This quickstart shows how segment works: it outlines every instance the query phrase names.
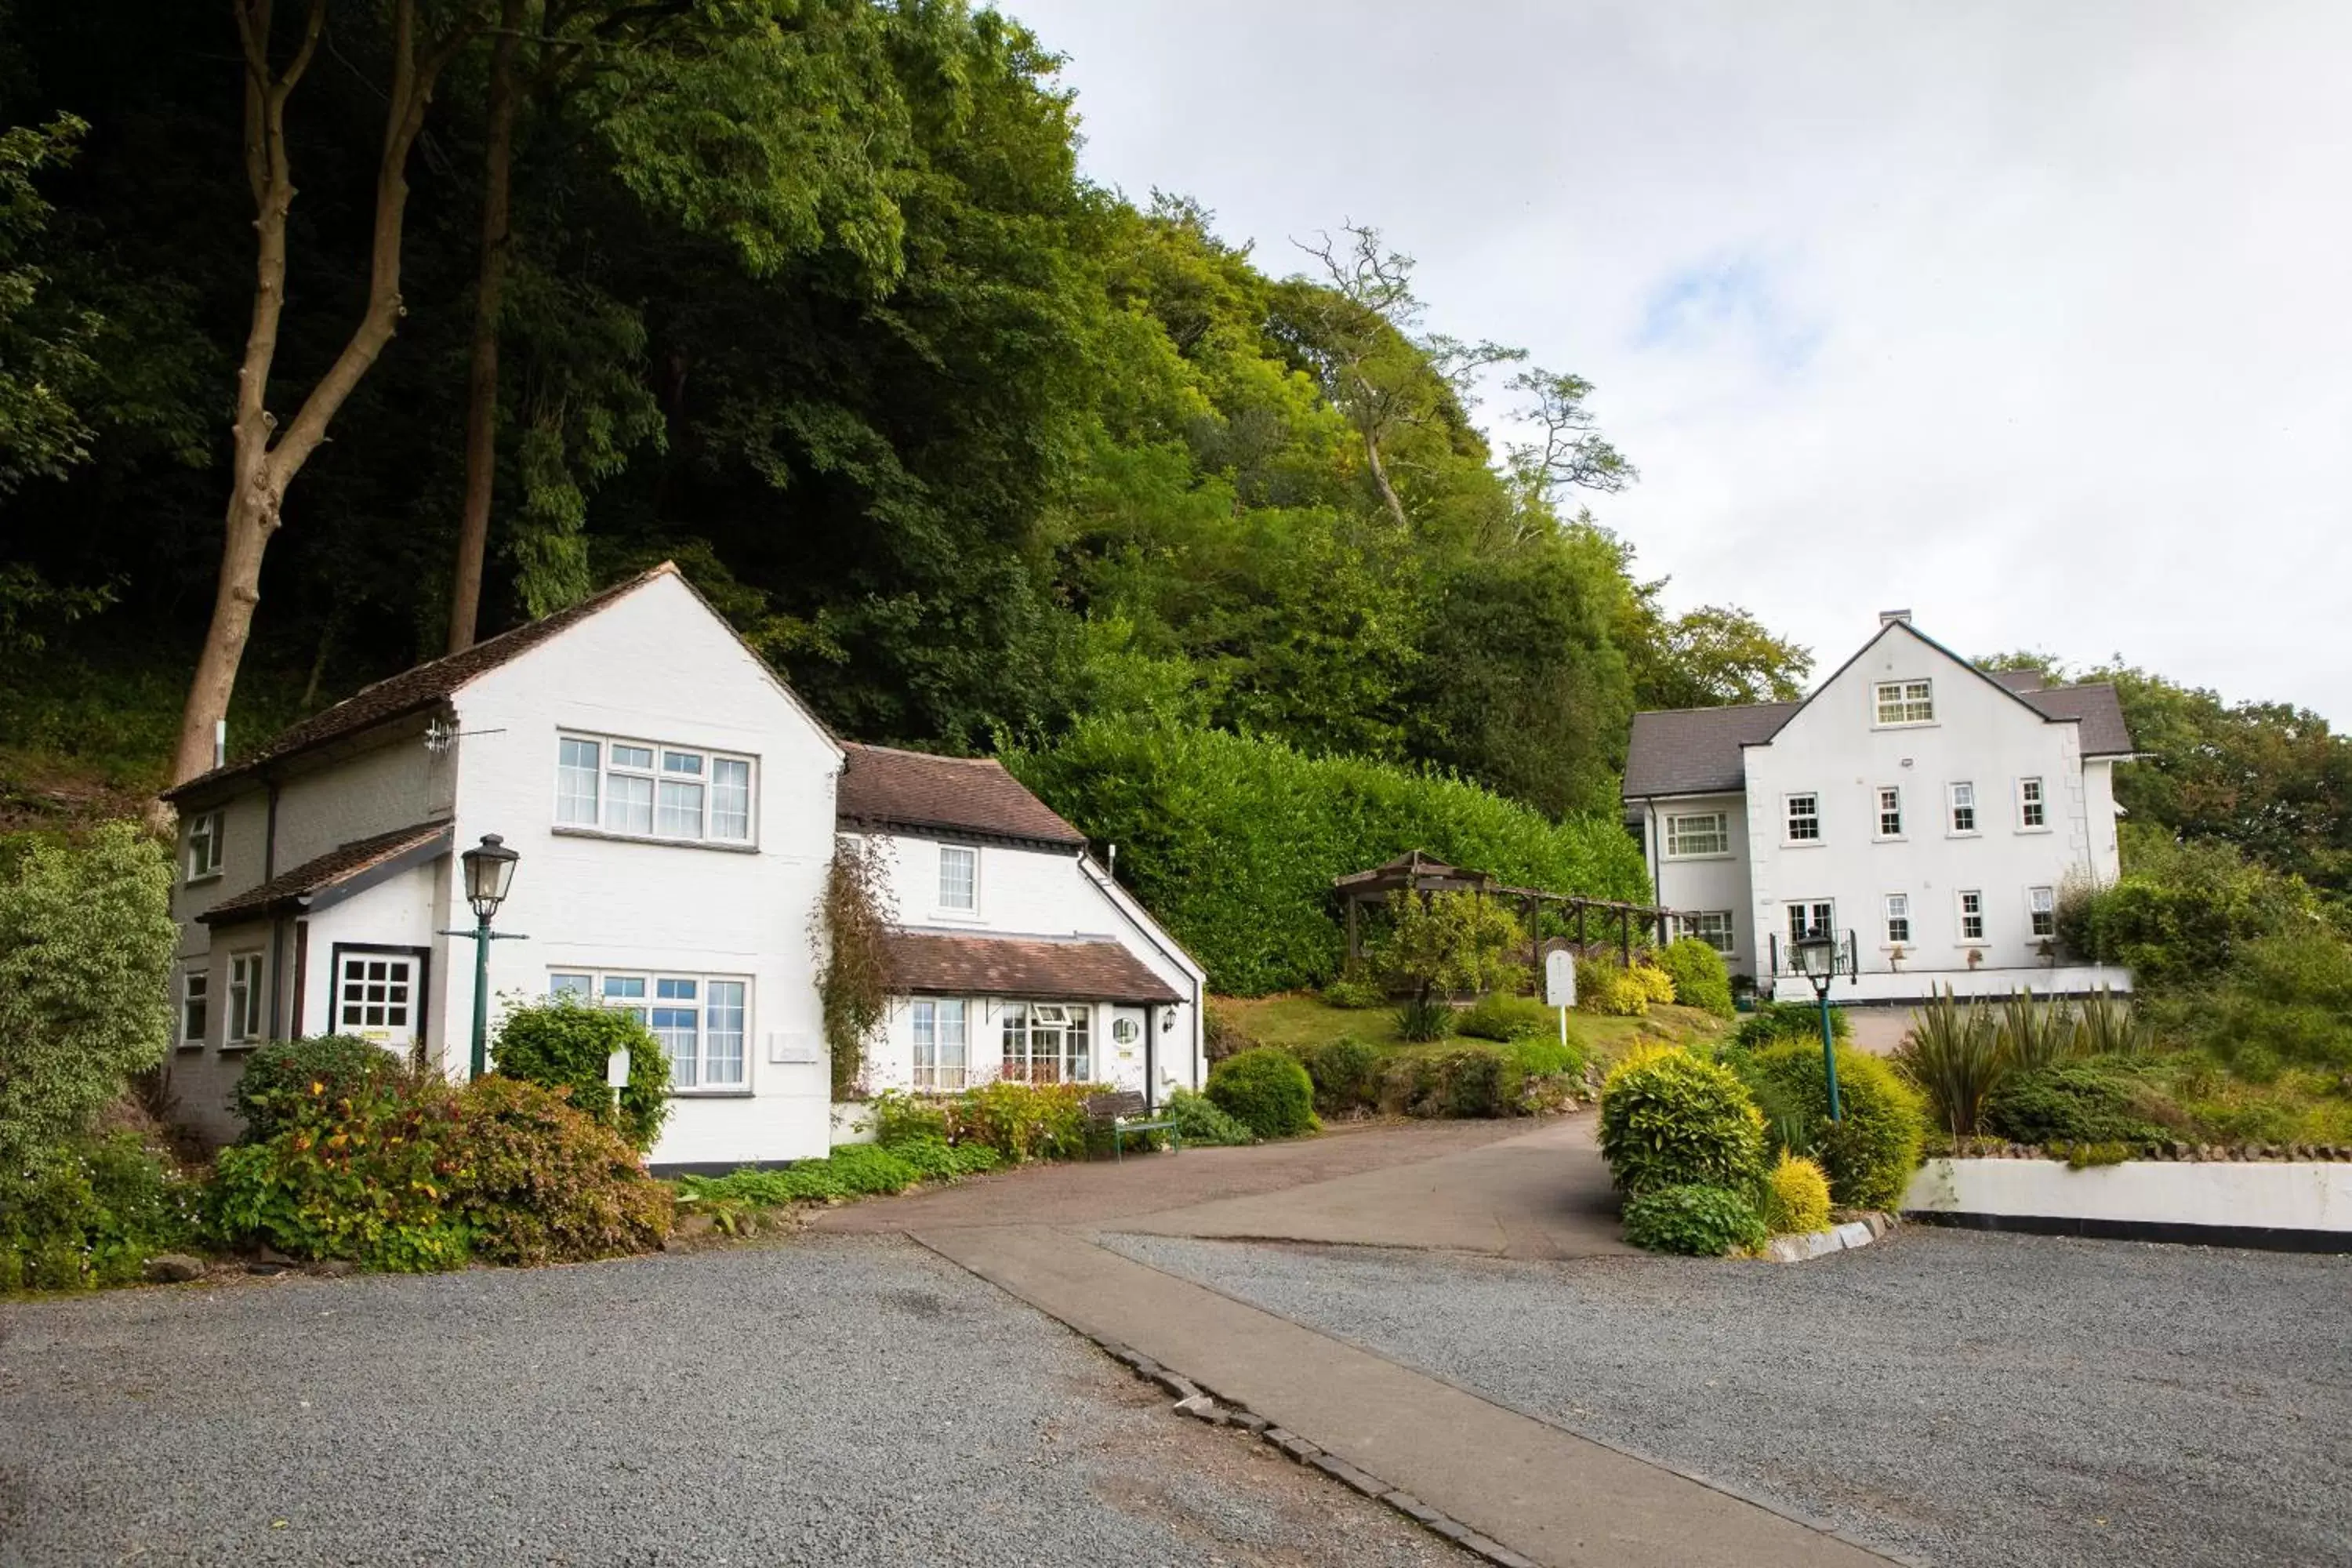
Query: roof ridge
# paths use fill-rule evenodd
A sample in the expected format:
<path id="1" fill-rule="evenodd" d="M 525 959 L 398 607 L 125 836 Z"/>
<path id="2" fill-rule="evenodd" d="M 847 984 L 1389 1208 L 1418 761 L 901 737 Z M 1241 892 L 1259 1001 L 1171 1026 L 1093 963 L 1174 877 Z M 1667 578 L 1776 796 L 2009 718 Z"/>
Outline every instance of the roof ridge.
<path id="1" fill-rule="evenodd" d="M 1759 711 L 1769 709 L 1795 706 L 1802 701 L 1801 698 L 1757 702 L 1697 705 L 1657 710 L 1637 710 L 1635 716 L 1665 716 L 1693 713 L 1716 713 L 1736 711 Z"/>
<path id="2" fill-rule="evenodd" d="M 996 756 L 958 756 L 874 742 L 844 740 L 843 745 L 864 752 L 884 753 L 936 762 L 1003 767 L 1002 760 Z"/>

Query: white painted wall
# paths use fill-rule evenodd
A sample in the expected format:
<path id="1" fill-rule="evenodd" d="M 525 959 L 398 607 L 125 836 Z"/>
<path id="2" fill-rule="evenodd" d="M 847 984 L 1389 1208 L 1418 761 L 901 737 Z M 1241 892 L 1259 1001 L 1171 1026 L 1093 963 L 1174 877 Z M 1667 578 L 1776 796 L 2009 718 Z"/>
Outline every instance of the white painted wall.
<path id="1" fill-rule="evenodd" d="M 2346 1232 L 2352 1235 L 2352 1163 L 2284 1162 L 2132 1162 L 2076 1171 L 2052 1160 L 1940 1159 L 1928 1161 L 1913 1177 L 1902 1205 L 1906 1210 L 1935 1213 Z"/>
<path id="2" fill-rule="evenodd" d="M 1721 795 L 1668 799 L 1652 803 L 1645 810 L 1643 828 L 1658 903 L 1677 910 L 1728 910 L 1732 912 L 1736 947 L 1725 959 L 1733 973 L 1758 973 L 1759 942 L 1757 934 L 1747 849 L 1748 802 L 1743 795 Z M 1728 817 L 1729 848 L 1723 855 L 1706 857 L 1669 857 L 1668 817 L 1718 812 Z"/>
<path id="3" fill-rule="evenodd" d="M 657 1164 L 726 1163 L 822 1156 L 828 1148 L 829 1072 L 823 1053 L 811 929 L 833 844 L 838 748 L 680 580 L 663 575 L 457 692 L 458 724 L 456 842 L 460 850 L 496 832 L 522 857 L 497 928 L 531 939 L 494 944 L 489 969 L 492 995 L 543 996 L 551 971 L 630 968 L 741 977 L 748 981 L 749 1087 L 738 1094 L 681 1093 L 651 1159 Z M 629 841 L 555 827 L 558 733 L 569 729 L 754 756 L 754 849 Z M 470 942 L 436 937 L 433 1051 L 446 1068 L 461 1071 L 468 1047 L 474 985 Z M 472 918 L 457 892 L 446 894 L 436 925 L 469 926 Z"/>
<path id="4" fill-rule="evenodd" d="M 2026 969 L 2040 965 L 2039 940 L 2030 934 L 2028 889 L 2062 886 L 2069 875 L 2112 874 L 2115 826 L 2106 765 L 2086 777 L 2076 723 L 2052 721 L 1900 624 L 1887 627 L 1768 743 L 1746 748 L 1750 887 L 1759 950 L 1765 934 L 1785 935 L 1790 900 L 1834 900 L 1838 930 L 1856 932 L 1862 970 L 1884 975 L 1894 994 L 1919 994 L 1970 969 L 1957 897 L 1965 889 L 1983 894 L 1986 940 L 1978 947 L 1984 970 Z M 1933 723 L 1879 728 L 1873 705 L 1874 683 L 1919 678 L 1933 681 Z M 1912 939 L 1897 976 L 1884 928 L 1883 896 L 1895 891 L 1909 896 Z M 1785 799 L 1801 792 L 1820 796 L 1822 837 L 1810 845 L 1785 839 Z M 1961 781 L 1975 784 L 1978 827 L 1971 837 L 1948 831 L 1948 786 Z M 1904 835 L 1898 841 L 1875 835 L 1876 791 L 1885 785 L 1903 791 Z M 2025 776 L 2044 780 L 2047 828 L 2021 827 L 2015 786 Z"/>

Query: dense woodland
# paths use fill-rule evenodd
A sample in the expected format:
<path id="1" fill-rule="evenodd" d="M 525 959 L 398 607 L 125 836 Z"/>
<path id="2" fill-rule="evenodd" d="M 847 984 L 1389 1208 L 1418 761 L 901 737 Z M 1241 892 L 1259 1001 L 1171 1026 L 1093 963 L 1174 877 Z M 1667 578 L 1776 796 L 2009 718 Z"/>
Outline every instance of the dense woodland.
<path id="1" fill-rule="evenodd" d="M 1408 258 L 1376 230 L 1300 213 L 1297 248 L 1256 255 L 1224 242 L 1199 201 L 1105 191 L 1078 174 L 1078 107 L 1056 82 L 1051 42 L 958 0 L 97 0 L 0 10 L 0 775 L 13 822 L 94 789 L 135 796 L 200 763 L 228 683 L 236 743 L 396 668 L 552 608 L 650 561 L 672 558 L 844 734 L 929 748 L 1016 751 L 1034 779 L 1096 781 L 1056 800 L 1095 832 L 1143 829 L 1099 811 L 1100 758 L 1193 758 L 1234 774 L 1228 743 L 1454 773 L 1557 821 L 1611 815 L 1632 711 L 1793 695 L 1811 658 L 1734 607 L 1670 614 L 1635 545 L 1605 528 L 1607 496 L 1638 479 L 1596 422 L 1607 392 L 1498 342 L 1460 342 L 1428 330 Z M 2115 668 L 2148 761 L 2126 771 L 2125 804 L 2152 831 L 2230 842 L 2341 900 L 2352 886 L 2352 751 L 2312 713 L 2247 704 Z M 1507 410 L 1533 439 L 1498 448 L 1481 426 Z"/>

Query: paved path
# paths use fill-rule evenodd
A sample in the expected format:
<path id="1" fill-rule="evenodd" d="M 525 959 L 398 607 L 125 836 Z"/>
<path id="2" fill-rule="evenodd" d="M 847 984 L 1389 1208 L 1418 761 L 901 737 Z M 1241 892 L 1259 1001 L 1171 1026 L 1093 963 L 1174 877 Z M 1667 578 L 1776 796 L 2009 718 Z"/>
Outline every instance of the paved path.
<path id="1" fill-rule="evenodd" d="M 1484 1121 L 1365 1129 L 1296 1144 L 1183 1153 L 1025 1173 L 927 1194 L 835 1210 L 815 1223 L 830 1230 L 898 1229 L 1080 1331 L 1130 1346 L 1543 1564 L 1863 1568 L 1886 1560 L 1810 1524 L 1486 1399 L 1461 1387 L 1094 1244 L 1104 1233 L 1325 1242 L 1544 1259 L 1626 1254 L 1588 1114 L 1538 1126 Z"/>

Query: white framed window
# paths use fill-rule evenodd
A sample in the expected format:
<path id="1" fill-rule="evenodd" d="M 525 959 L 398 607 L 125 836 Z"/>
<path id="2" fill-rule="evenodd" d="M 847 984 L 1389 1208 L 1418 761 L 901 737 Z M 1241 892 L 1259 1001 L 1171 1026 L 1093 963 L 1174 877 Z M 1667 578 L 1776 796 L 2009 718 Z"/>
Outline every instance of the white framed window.
<path id="1" fill-rule="evenodd" d="M 2018 780 L 2017 794 L 2018 823 L 2021 831 L 2045 830 L 2048 826 L 2043 780 L 2038 777 L 2028 777 Z"/>
<path id="2" fill-rule="evenodd" d="M 1728 856 L 1731 852 L 1727 812 L 1713 812 L 1667 815 L 1664 856 L 1669 858 L 1688 858 Z"/>
<path id="3" fill-rule="evenodd" d="M 1677 918 L 1678 934 L 1704 942 L 1722 953 L 1731 954 L 1735 948 L 1733 915 L 1731 910 L 1704 910 L 1686 913 Z"/>
<path id="4" fill-rule="evenodd" d="M 1810 935 L 1826 935 L 1834 937 L 1836 929 L 1834 901 L 1828 900 L 1791 900 L 1786 907 L 1788 939 L 1791 944 L 1803 941 Z"/>
<path id="5" fill-rule="evenodd" d="M 1961 943 L 1977 943 L 1986 941 L 1986 925 L 1982 893 L 1979 890 L 1959 890 L 1957 895 L 1959 937 Z"/>
<path id="6" fill-rule="evenodd" d="M 913 1047 L 912 1086 L 917 1091 L 959 1091 L 970 1086 L 968 1003 L 962 999 L 919 999 L 912 1004 Z"/>
<path id="7" fill-rule="evenodd" d="M 345 950 L 338 954 L 334 1016 L 336 1031 L 388 1043 L 410 1044 L 415 1037 L 415 1007 L 419 962 L 415 955 Z"/>
<path id="8" fill-rule="evenodd" d="M 977 874 L 980 851 L 975 847 L 943 845 L 939 849 L 938 907 L 945 911 L 973 912 L 977 910 Z"/>
<path id="9" fill-rule="evenodd" d="M 259 1039 L 264 1030 L 263 954 L 257 950 L 230 955 L 227 996 L 227 1016 L 225 1043 L 236 1044 L 249 1043 Z"/>
<path id="10" fill-rule="evenodd" d="M 558 826 L 597 828 L 610 834 L 677 842 L 750 843 L 752 838 L 752 759 L 633 739 L 568 734 L 560 736 L 555 818 Z"/>
<path id="11" fill-rule="evenodd" d="M 1907 893 L 1888 893 L 1884 898 L 1884 911 L 1885 941 L 1888 945 L 1908 944 L 1912 941 Z"/>
<path id="12" fill-rule="evenodd" d="M 1090 1080 L 1089 1007 L 1082 1004 L 1013 1003 L 1005 1003 L 1003 1013 L 1001 1077 L 1008 1080 L 1035 1083 L 1079 1083 Z"/>
<path id="13" fill-rule="evenodd" d="M 1931 681 L 1926 679 L 1877 682 L 1873 687 L 1876 725 L 1883 727 L 1931 723 L 1935 721 Z"/>
<path id="14" fill-rule="evenodd" d="M 1790 794 L 1785 799 L 1786 841 L 1791 844 L 1819 843 L 1822 837 L 1819 797 L 1816 793 Z"/>
<path id="15" fill-rule="evenodd" d="M 1948 785 L 1948 832 L 1955 836 L 1975 835 L 1978 831 L 1976 798 L 1972 783 L 1961 782 Z"/>
<path id="16" fill-rule="evenodd" d="M 1876 837 L 1883 839 L 1900 839 L 1904 835 L 1904 826 L 1901 789 L 1895 786 L 1884 786 L 1876 789 Z"/>
<path id="17" fill-rule="evenodd" d="M 187 839 L 185 880 L 190 884 L 218 876 L 222 868 L 225 835 L 225 811 L 213 811 L 190 818 Z"/>
<path id="18" fill-rule="evenodd" d="M 2035 887 L 2028 889 L 2028 902 L 2031 934 L 2037 939 L 2053 938 L 2055 933 L 2054 909 L 2054 889 L 2048 887 Z"/>
<path id="19" fill-rule="evenodd" d="M 209 1014 L 208 1009 L 209 973 L 205 968 L 191 968 L 184 973 L 182 983 L 179 1044 L 184 1047 L 196 1047 L 204 1044 L 209 1033 Z"/>
<path id="20" fill-rule="evenodd" d="M 564 970 L 549 973 L 549 993 L 625 1011 L 650 1028 L 669 1057 L 674 1091 L 739 1091 L 748 1087 L 748 982 L 739 977 L 639 971 Z"/>
<path id="21" fill-rule="evenodd" d="M 1140 1041 L 1142 1030 L 1140 1023 L 1135 1018 L 1128 1016 L 1116 1017 L 1111 1026 L 1111 1036 L 1114 1043 L 1123 1047 L 1130 1047 Z"/>

